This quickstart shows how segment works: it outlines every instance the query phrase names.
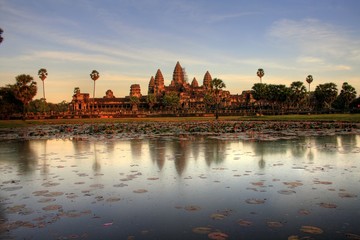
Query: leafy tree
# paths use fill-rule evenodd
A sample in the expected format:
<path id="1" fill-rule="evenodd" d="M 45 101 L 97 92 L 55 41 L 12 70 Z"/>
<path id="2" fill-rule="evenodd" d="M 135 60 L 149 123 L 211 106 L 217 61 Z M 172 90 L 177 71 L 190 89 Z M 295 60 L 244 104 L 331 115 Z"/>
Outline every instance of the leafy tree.
<path id="1" fill-rule="evenodd" d="M 2 87 L 0 89 L 0 116 L 2 119 L 6 119 L 10 118 L 11 115 L 15 113 L 21 113 L 23 108 L 23 106 L 22 102 L 15 97 L 14 92 L 12 86 L 8 85 L 10 86 Z"/>
<path id="2" fill-rule="evenodd" d="M 217 120 L 219 116 L 218 114 L 218 111 L 220 99 L 219 93 L 221 89 L 226 88 L 226 86 L 222 79 L 214 78 L 211 82 L 211 90 L 212 88 L 215 94 L 216 104 L 215 112 L 216 118 Z"/>
<path id="3" fill-rule="evenodd" d="M 356 98 L 356 92 L 355 88 L 350 85 L 346 82 L 344 82 L 342 86 L 342 89 L 340 93 L 336 99 L 333 103 L 332 106 L 337 109 L 344 110 L 344 111 L 349 110 L 350 103 Z"/>
<path id="4" fill-rule="evenodd" d="M 18 75 L 16 78 L 16 83 L 13 85 L 11 85 L 15 98 L 19 100 L 23 103 L 23 117 L 25 118 L 26 113 L 26 109 L 29 103 L 37 93 L 37 85 L 32 76 L 23 74 L 22 75 Z"/>
<path id="5" fill-rule="evenodd" d="M 203 100 L 206 106 L 209 108 L 213 107 L 216 103 L 216 101 L 214 95 L 210 93 L 206 93 L 204 96 L 204 100 Z"/>
<path id="6" fill-rule="evenodd" d="M 336 98 L 338 94 L 337 95 L 338 90 L 337 89 L 337 85 L 334 83 L 324 83 L 326 84 L 321 84 L 316 87 L 314 94 L 317 103 L 317 107 L 320 109 L 324 108 L 329 109 L 330 109 L 331 105 Z"/>
<path id="7" fill-rule="evenodd" d="M 259 68 L 257 72 L 257 75 L 260 79 L 260 83 L 262 83 L 262 78 L 264 75 L 265 74 L 263 69 L 261 68 Z"/>
<path id="8" fill-rule="evenodd" d="M 297 109 L 299 111 L 301 107 L 305 102 L 306 98 L 306 87 L 305 87 L 303 82 L 299 81 L 294 81 L 296 82 L 292 82 L 290 86 L 290 99 L 291 105 Z"/>
<path id="9" fill-rule="evenodd" d="M 150 108 L 151 111 L 152 109 L 157 102 L 157 99 L 155 94 L 151 93 L 147 96 L 146 100 Z"/>
<path id="10" fill-rule="evenodd" d="M 175 110 L 179 106 L 180 102 L 180 99 L 177 93 L 175 92 L 169 92 L 171 93 L 167 93 L 163 96 L 162 103 L 165 107 Z"/>
<path id="11" fill-rule="evenodd" d="M 257 83 L 253 85 L 252 90 L 252 94 L 254 98 L 258 103 L 260 108 L 260 113 L 261 111 L 262 103 L 265 99 L 266 100 L 267 85 L 262 83 Z"/>
<path id="12" fill-rule="evenodd" d="M 50 110 L 50 106 L 45 102 L 44 98 L 40 99 L 38 99 L 34 100 L 29 103 L 28 111 L 34 113 L 41 113 L 48 112 Z"/>
<path id="13" fill-rule="evenodd" d="M 140 99 L 139 98 L 135 96 L 131 96 L 130 98 L 130 102 L 132 106 L 132 110 L 135 111 L 139 110 L 138 109 L 137 107 L 140 102 Z"/>
<path id="14" fill-rule="evenodd" d="M 265 90 L 265 99 L 271 104 L 274 115 L 275 113 L 275 107 L 281 108 L 281 107 L 286 100 L 287 100 L 289 93 L 289 92 L 288 88 L 284 85 L 278 85 L 270 84 L 269 86 L 268 84 Z"/>

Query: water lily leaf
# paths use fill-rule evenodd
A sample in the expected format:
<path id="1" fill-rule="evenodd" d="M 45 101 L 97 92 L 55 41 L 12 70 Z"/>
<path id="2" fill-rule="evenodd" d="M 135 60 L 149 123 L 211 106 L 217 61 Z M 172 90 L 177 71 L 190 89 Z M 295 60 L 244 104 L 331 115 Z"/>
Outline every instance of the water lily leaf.
<path id="1" fill-rule="evenodd" d="M 187 211 L 197 211 L 201 209 L 199 206 L 191 205 L 187 206 L 186 205 L 184 209 Z"/>
<path id="2" fill-rule="evenodd" d="M 342 192 L 338 194 L 340 196 L 338 197 L 345 198 L 355 198 L 358 196 L 355 194 L 348 193 L 344 192 Z"/>
<path id="3" fill-rule="evenodd" d="M 240 219 L 238 222 L 239 225 L 244 227 L 248 227 L 252 225 L 253 223 L 251 221 Z"/>
<path id="4" fill-rule="evenodd" d="M 251 198 L 253 199 L 247 199 L 245 202 L 249 204 L 264 204 L 265 202 L 265 200 L 261 199 L 257 199 Z"/>
<path id="5" fill-rule="evenodd" d="M 335 204 L 329 203 L 325 203 L 321 202 L 323 203 L 319 203 L 319 206 L 324 208 L 328 208 L 332 209 L 337 208 L 337 205 Z"/>
<path id="6" fill-rule="evenodd" d="M 51 211 L 58 210 L 62 209 L 62 206 L 60 205 L 48 205 L 48 206 L 41 208 L 45 211 Z"/>
<path id="7" fill-rule="evenodd" d="M 285 195 L 291 195 L 296 193 L 296 191 L 292 190 L 279 190 L 278 193 Z"/>
<path id="8" fill-rule="evenodd" d="M 268 221 L 267 223 L 268 227 L 272 228 L 276 228 L 283 227 L 283 224 L 281 222 L 273 221 Z"/>
<path id="9" fill-rule="evenodd" d="M 209 239 L 218 240 L 224 240 L 228 238 L 228 235 L 224 233 L 220 232 L 212 232 L 208 234 Z"/>
<path id="10" fill-rule="evenodd" d="M 209 234 L 212 230 L 211 228 L 207 227 L 196 227 L 192 229 L 193 234 L 194 233 L 201 234 Z"/>
<path id="11" fill-rule="evenodd" d="M 360 240 L 360 235 L 350 233 L 346 233 L 345 236 L 347 239 L 352 240 Z"/>
<path id="12" fill-rule="evenodd" d="M 138 189 L 133 191 L 135 193 L 144 193 L 149 192 L 145 189 Z"/>
<path id="13" fill-rule="evenodd" d="M 322 234 L 323 232 L 323 230 L 321 228 L 313 226 L 302 226 L 300 230 L 301 231 L 306 233 L 315 234 Z"/>
<path id="14" fill-rule="evenodd" d="M 213 215 L 212 213 L 210 217 L 215 220 L 223 220 L 226 216 L 223 214 L 218 213 L 214 213 Z"/>

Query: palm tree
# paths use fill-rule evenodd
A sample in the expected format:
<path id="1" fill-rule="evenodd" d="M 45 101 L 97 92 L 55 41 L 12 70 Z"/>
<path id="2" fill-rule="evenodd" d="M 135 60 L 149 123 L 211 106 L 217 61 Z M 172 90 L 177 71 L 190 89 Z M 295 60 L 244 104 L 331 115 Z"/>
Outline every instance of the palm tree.
<path id="1" fill-rule="evenodd" d="M 2 43 L 3 39 L 3 37 L 1 36 L 3 32 L 3 31 L 0 27 L 0 43 Z"/>
<path id="2" fill-rule="evenodd" d="M 94 107 L 95 95 L 95 84 L 96 80 L 100 77 L 99 72 L 95 70 L 93 70 L 90 75 L 91 79 L 94 81 L 93 92 L 93 105 L 91 109 L 91 114 L 92 116 L 92 111 Z"/>
<path id="3" fill-rule="evenodd" d="M 260 79 L 260 83 L 262 83 L 262 78 L 264 75 L 265 74 L 263 69 L 261 68 L 259 68 L 257 72 L 257 75 Z"/>
<path id="4" fill-rule="evenodd" d="M 310 93 L 310 85 L 313 81 L 313 76 L 312 75 L 308 75 L 306 78 L 306 82 L 309 84 L 309 88 L 308 90 Z"/>
<path id="5" fill-rule="evenodd" d="M 46 78 L 48 74 L 47 70 L 45 68 L 41 68 L 38 72 L 38 75 L 41 80 L 42 80 L 43 90 L 43 97 L 44 101 L 46 100 L 45 95 L 44 81 Z"/>
<path id="6" fill-rule="evenodd" d="M 16 83 L 10 86 L 13 88 L 14 96 L 23 103 L 23 117 L 25 120 L 26 112 L 26 108 L 37 92 L 37 85 L 32 76 L 23 74 L 22 75 L 18 75 L 16 78 Z"/>
<path id="7" fill-rule="evenodd" d="M 218 119 L 219 115 L 218 117 L 219 100 L 219 93 L 222 88 L 226 88 L 226 86 L 224 82 L 223 81 L 223 80 L 216 78 L 214 78 L 211 82 L 211 87 L 212 89 L 215 88 L 216 104 L 216 119 Z"/>

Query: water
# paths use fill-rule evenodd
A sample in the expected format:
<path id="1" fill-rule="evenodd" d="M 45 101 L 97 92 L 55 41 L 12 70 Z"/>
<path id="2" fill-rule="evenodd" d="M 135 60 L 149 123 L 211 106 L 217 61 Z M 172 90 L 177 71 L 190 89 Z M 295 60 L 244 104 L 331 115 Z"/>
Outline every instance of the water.
<path id="1" fill-rule="evenodd" d="M 216 234 L 224 237 L 219 239 L 299 239 L 306 237 L 313 239 L 359 239 L 360 195 L 360 136 L 346 135 L 271 142 L 257 142 L 201 137 L 178 138 L 170 137 L 116 141 L 56 140 L 0 141 L 0 239 L 205 239 L 214 238 Z"/>

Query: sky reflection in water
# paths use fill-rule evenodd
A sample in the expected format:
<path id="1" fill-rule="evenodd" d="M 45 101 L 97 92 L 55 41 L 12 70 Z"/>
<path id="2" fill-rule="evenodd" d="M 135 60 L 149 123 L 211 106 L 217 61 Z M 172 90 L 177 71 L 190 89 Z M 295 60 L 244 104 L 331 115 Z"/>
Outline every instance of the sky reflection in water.
<path id="1" fill-rule="evenodd" d="M 86 140 L 41 140 L 0 142 L 0 225 L 0 236 L 5 239 L 70 239 L 208 239 L 212 232 L 221 232 L 226 239 L 286 239 L 290 236 L 304 237 L 309 236 L 315 239 L 354 239 L 359 235 L 358 220 L 360 216 L 359 192 L 360 173 L 360 136 L 347 135 L 272 142 L 246 142 L 211 138 L 207 137 L 175 138 L 170 137 L 157 139 L 91 142 Z M 301 226 L 317 227 L 309 232 Z"/>

